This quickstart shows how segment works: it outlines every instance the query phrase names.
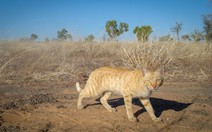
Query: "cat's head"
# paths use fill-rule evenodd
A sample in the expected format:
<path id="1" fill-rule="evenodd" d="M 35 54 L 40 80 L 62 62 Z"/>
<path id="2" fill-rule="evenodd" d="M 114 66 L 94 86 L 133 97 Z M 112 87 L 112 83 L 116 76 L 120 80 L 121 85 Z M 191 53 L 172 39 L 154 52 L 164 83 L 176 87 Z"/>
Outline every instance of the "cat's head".
<path id="1" fill-rule="evenodd" d="M 144 79 L 144 85 L 149 89 L 152 91 L 155 91 L 156 90 L 162 85 L 164 76 L 164 67 L 162 67 L 154 71 L 150 71 L 144 68 L 142 70 L 144 76 L 143 81 Z"/>

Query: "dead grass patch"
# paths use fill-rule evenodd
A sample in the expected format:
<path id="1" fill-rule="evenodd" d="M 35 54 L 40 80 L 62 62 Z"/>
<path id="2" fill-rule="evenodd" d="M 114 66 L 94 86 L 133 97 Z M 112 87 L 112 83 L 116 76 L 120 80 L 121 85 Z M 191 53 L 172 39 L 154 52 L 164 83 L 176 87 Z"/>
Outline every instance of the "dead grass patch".
<path id="1" fill-rule="evenodd" d="M 23 42 L 10 41 L 6 42 L 0 42 L 0 76 L 2 80 L 12 79 L 10 76 L 14 76 L 26 78 L 31 78 L 37 80 L 52 80 L 60 78 L 75 79 L 79 78 L 80 75 L 84 75 L 88 76 L 90 72 L 99 67 L 103 66 L 126 67 L 132 69 L 144 67 L 153 70 L 165 65 L 166 75 L 166 79 L 169 81 L 206 81 L 211 79 L 212 67 L 211 69 L 212 61 L 212 44 L 199 43 L 189 44 L 170 42 L 160 43 L 160 42 L 152 44 L 148 43 L 141 44 L 137 43 L 109 42 L 82 43 L 68 42 L 50 42 L 46 43 L 30 42 Z"/>

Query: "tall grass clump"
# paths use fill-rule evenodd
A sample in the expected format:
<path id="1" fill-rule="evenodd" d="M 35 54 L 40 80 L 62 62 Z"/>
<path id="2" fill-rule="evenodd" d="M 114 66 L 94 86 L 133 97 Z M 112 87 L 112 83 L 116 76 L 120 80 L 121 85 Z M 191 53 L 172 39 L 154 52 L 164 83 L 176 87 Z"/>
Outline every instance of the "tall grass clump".
<path id="1" fill-rule="evenodd" d="M 134 69 L 146 68 L 153 71 L 157 69 L 162 66 L 166 66 L 167 67 L 171 62 L 172 61 L 186 54 L 187 51 L 186 50 L 185 45 L 178 44 L 172 43 L 171 44 L 165 43 L 158 43 L 154 44 L 146 43 L 141 43 L 143 44 L 138 44 L 130 46 L 131 47 L 124 48 L 120 58 L 123 62 L 123 64 L 127 67 Z"/>
<path id="2" fill-rule="evenodd" d="M 160 67 L 164 66 L 166 71 L 166 78 L 173 80 L 173 79 L 178 80 L 197 81 L 195 80 L 202 81 L 209 80 L 211 77 L 211 68 L 212 56 L 211 58 L 212 50 L 211 45 L 198 43 L 192 44 L 175 43 L 170 41 L 171 42 L 166 42 L 164 43 L 158 42 L 154 44 L 147 43 L 137 44 L 129 46 L 123 48 L 123 50 L 120 55 L 120 58 L 125 66 L 132 69 L 139 69 L 143 67 L 144 67 L 152 71 L 156 70 Z"/>

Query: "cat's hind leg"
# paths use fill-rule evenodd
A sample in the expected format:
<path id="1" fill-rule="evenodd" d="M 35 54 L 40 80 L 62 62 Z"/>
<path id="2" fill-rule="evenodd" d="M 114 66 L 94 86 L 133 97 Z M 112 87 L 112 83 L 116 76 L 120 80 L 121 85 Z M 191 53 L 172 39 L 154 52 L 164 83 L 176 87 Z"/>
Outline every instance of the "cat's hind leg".
<path id="1" fill-rule="evenodd" d="M 118 111 L 116 109 L 111 107 L 108 103 L 108 99 L 111 95 L 111 92 L 107 92 L 105 93 L 104 93 L 102 97 L 101 96 L 100 101 L 105 108 L 110 112 L 113 112 Z"/>

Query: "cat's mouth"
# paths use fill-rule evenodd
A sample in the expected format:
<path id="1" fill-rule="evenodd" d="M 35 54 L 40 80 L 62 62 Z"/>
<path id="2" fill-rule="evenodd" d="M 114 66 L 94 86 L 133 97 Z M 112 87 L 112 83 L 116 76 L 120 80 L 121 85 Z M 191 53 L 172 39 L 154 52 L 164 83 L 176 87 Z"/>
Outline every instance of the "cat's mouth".
<path id="1" fill-rule="evenodd" d="M 157 89 L 151 89 L 151 91 L 157 91 Z"/>
<path id="2" fill-rule="evenodd" d="M 159 88 L 153 88 L 152 91 L 155 91 Z"/>
<path id="3" fill-rule="evenodd" d="M 147 86 L 146 86 L 149 90 L 154 91 L 155 91 L 160 87 L 153 87 L 149 86 L 151 87 Z"/>

